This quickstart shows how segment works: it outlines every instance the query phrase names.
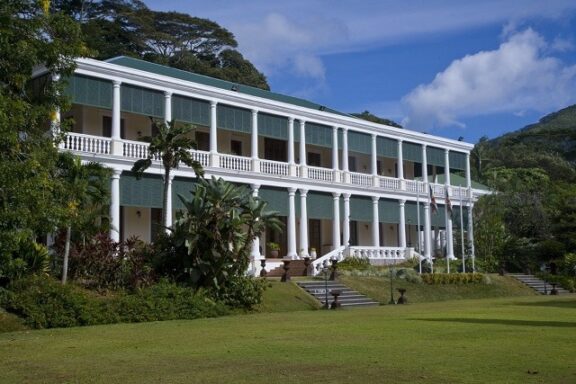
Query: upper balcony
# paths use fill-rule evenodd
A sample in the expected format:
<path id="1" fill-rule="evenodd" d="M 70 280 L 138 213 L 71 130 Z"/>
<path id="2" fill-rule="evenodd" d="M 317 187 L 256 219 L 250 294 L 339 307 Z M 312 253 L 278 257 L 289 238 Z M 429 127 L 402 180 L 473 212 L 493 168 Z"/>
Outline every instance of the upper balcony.
<path id="1" fill-rule="evenodd" d="M 203 166 L 207 173 L 227 174 L 255 181 L 263 177 L 291 183 L 307 183 L 321 187 L 335 188 L 340 190 L 351 189 L 362 189 L 366 191 L 404 195 L 407 198 L 427 200 L 431 189 L 436 198 L 444 200 L 446 192 L 445 185 L 431 182 L 427 183 L 417 179 L 404 179 L 361 172 L 345 171 L 331 168 L 297 164 L 285 162 L 198 150 L 191 151 L 193 158 Z M 116 144 L 112 138 L 78 133 L 68 133 L 60 144 L 61 149 L 75 152 L 81 155 L 89 155 L 100 157 L 102 161 L 113 158 L 131 161 L 147 157 L 148 152 L 148 144 L 140 141 L 130 140 L 121 140 Z M 474 201 L 481 195 L 487 193 L 485 189 L 473 188 L 469 189 L 465 187 L 466 179 L 453 173 L 450 194 L 452 199 L 456 201 L 463 200 L 468 202 L 471 197 Z M 192 170 L 183 166 L 182 172 L 188 172 L 193 176 Z M 159 165 L 160 159 L 154 161 Z"/>

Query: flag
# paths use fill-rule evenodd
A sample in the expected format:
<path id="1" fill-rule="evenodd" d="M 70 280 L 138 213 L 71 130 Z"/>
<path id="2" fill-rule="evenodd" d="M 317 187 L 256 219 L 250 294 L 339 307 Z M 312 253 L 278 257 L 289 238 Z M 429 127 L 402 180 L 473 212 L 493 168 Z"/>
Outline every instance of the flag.
<path id="1" fill-rule="evenodd" d="M 432 209 L 432 213 L 436 214 L 438 210 L 438 209 L 434 195 L 433 191 L 431 186 L 429 184 L 429 188 L 430 204 Z"/>
<path id="2" fill-rule="evenodd" d="M 452 216 L 453 212 L 452 209 L 452 205 L 449 197 L 448 188 L 445 188 L 445 201 L 447 210 L 450 216 Z"/>

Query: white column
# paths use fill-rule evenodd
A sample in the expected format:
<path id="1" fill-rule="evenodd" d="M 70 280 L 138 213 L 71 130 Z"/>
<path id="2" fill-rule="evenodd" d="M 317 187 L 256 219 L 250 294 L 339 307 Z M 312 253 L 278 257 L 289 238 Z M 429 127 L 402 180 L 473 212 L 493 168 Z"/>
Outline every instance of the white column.
<path id="1" fill-rule="evenodd" d="M 398 178 L 400 181 L 400 189 L 404 190 L 405 188 L 404 174 L 403 153 L 403 142 L 402 140 L 398 140 L 398 155 L 397 164 Z"/>
<path id="2" fill-rule="evenodd" d="M 450 185 L 450 166 L 449 153 L 449 149 L 445 149 L 445 184 L 448 188 Z"/>
<path id="3" fill-rule="evenodd" d="M 372 133 L 371 138 L 371 172 L 373 180 L 373 185 L 376 187 L 380 186 L 379 185 L 379 181 L 377 173 L 377 135 Z"/>
<path id="4" fill-rule="evenodd" d="M 110 231 L 110 237 L 112 241 L 119 242 L 120 240 L 120 176 L 122 171 L 118 169 L 114 169 L 111 178 L 111 189 L 110 218 L 110 222 L 111 226 Z"/>
<path id="5" fill-rule="evenodd" d="M 294 157 L 294 121 L 294 117 L 288 117 L 288 152 L 289 174 L 291 176 L 296 176 L 296 167 Z"/>
<path id="6" fill-rule="evenodd" d="M 260 172 L 259 165 L 259 158 L 258 151 L 259 153 L 258 144 L 258 110 L 254 109 L 252 112 L 252 127 L 251 146 L 251 150 L 252 172 Z"/>
<path id="7" fill-rule="evenodd" d="M 429 182 L 428 181 L 428 174 L 427 155 L 427 147 L 424 143 L 422 146 L 422 178 L 425 183 Z M 425 192 L 427 195 L 429 192 L 427 189 Z"/>
<path id="8" fill-rule="evenodd" d="M 295 205 L 295 196 L 296 188 L 288 188 L 289 202 L 289 209 L 287 235 L 288 239 L 288 243 L 287 258 L 295 259 L 297 255 L 296 250 L 296 228 Z"/>
<path id="9" fill-rule="evenodd" d="M 342 153 L 342 168 L 344 179 L 344 183 L 350 183 L 349 167 L 349 163 L 348 158 L 349 158 L 348 149 L 348 131 L 347 127 L 342 129 L 343 133 L 343 141 L 342 146 L 343 144 Z"/>
<path id="10" fill-rule="evenodd" d="M 308 227 L 307 204 L 307 197 L 308 189 L 300 189 L 301 203 L 300 228 L 300 248 L 299 257 L 305 257 L 309 255 Z"/>
<path id="11" fill-rule="evenodd" d="M 336 249 L 340 247 L 340 193 L 335 192 L 333 195 L 333 199 L 334 203 L 333 208 L 334 215 L 333 220 L 333 229 L 332 233 L 333 241 L 333 249 Z"/>
<path id="12" fill-rule="evenodd" d="M 121 87 L 121 81 L 113 81 L 113 93 L 112 112 L 111 143 L 111 150 L 112 154 L 117 155 L 123 155 L 123 145 L 121 142 L 121 95 L 120 91 Z"/>
<path id="13" fill-rule="evenodd" d="M 174 177 L 173 175 L 170 175 L 168 181 L 166 192 L 167 196 L 167 205 L 166 210 L 167 208 L 166 217 L 166 221 L 163 226 L 167 227 L 166 229 L 166 233 L 170 233 L 169 229 L 167 228 L 171 228 L 173 223 L 173 219 L 172 198 L 172 184 Z"/>
<path id="14" fill-rule="evenodd" d="M 165 105 L 164 122 L 167 124 L 171 122 L 172 120 L 172 92 L 167 91 L 165 92 L 164 93 L 165 101 Z"/>
<path id="15" fill-rule="evenodd" d="M 430 204 L 427 200 L 426 200 L 424 203 L 424 256 L 431 262 L 432 253 L 431 250 L 432 249 L 431 230 Z"/>
<path id="16" fill-rule="evenodd" d="M 217 143 L 218 142 L 217 137 L 217 102 L 213 100 L 210 103 L 210 163 L 211 167 L 219 167 L 219 161 Z"/>
<path id="17" fill-rule="evenodd" d="M 300 148 L 299 152 L 300 162 L 299 160 L 300 168 L 300 177 L 305 178 L 307 177 L 307 171 L 306 150 L 305 127 L 306 122 L 304 120 L 300 120 Z"/>
<path id="18" fill-rule="evenodd" d="M 475 258 L 474 235 L 473 212 L 473 208 L 474 204 L 470 203 L 468 207 L 468 225 L 467 238 L 468 244 L 470 248 L 470 257 L 472 261 L 473 271 L 475 271 Z"/>
<path id="19" fill-rule="evenodd" d="M 400 200 L 398 201 L 399 205 L 399 246 L 402 248 L 406 248 L 406 234 L 405 213 L 405 204 L 406 200 Z"/>
<path id="20" fill-rule="evenodd" d="M 446 250 L 447 258 L 450 259 L 455 259 L 453 248 L 453 227 L 452 218 L 448 210 L 448 206 L 449 205 L 445 204 L 446 224 Z"/>
<path id="21" fill-rule="evenodd" d="M 253 276 L 259 276 L 261 268 L 259 261 L 261 260 L 260 247 L 260 239 L 257 235 L 252 242 L 251 256 Z M 252 192 L 252 197 L 258 197 L 260 185 L 256 184 L 251 184 Z"/>
<path id="22" fill-rule="evenodd" d="M 466 178 L 466 186 L 469 192 L 472 186 L 471 176 L 470 161 L 470 154 L 466 152 L 465 176 Z"/>
<path id="23" fill-rule="evenodd" d="M 333 137 L 332 160 L 332 165 L 334 176 L 334 181 L 336 182 L 340 182 L 339 175 L 338 148 L 338 128 L 337 126 L 333 126 Z"/>
<path id="24" fill-rule="evenodd" d="M 372 234 L 373 246 L 378 247 L 380 246 L 379 225 L 379 212 L 378 205 L 379 197 L 376 196 L 372 196 L 372 202 L 373 204 L 372 209 L 373 213 L 372 230 Z"/>
<path id="25" fill-rule="evenodd" d="M 350 244 L 350 199 L 351 195 L 348 193 L 343 193 L 344 205 L 344 211 L 343 226 L 342 230 L 343 234 L 343 246 L 348 247 Z"/>

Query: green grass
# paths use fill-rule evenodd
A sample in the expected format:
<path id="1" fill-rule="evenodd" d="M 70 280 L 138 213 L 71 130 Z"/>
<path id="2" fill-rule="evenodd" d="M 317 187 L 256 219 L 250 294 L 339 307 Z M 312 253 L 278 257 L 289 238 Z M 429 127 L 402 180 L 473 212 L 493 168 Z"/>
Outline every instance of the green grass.
<path id="1" fill-rule="evenodd" d="M 267 288 L 264 292 L 262 304 L 257 306 L 256 311 L 261 312 L 289 312 L 316 309 L 320 308 L 320 304 L 313 298 L 293 283 L 288 284 L 273 280 L 269 280 Z"/>
<path id="2" fill-rule="evenodd" d="M 0 308 L 0 333 L 18 331 L 27 329 L 26 327 L 18 317 L 12 314 L 6 312 L 4 309 Z"/>
<path id="3" fill-rule="evenodd" d="M 438 285 L 432 285 L 412 283 L 402 279 L 394 279 L 394 296 L 396 300 L 400 296 L 397 289 L 402 288 L 406 289 L 406 296 L 410 303 L 422 303 L 462 299 L 476 299 L 506 297 L 537 295 L 535 291 L 509 276 L 500 276 L 496 274 L 489 275 L 491 283 L 487 284 Z M 388 303 L 390 299 L 390 280 L 386 277 L 361 277 L 345 276 L 341 275 L 340 279 L 343 283 L 356 290 L 382 303 Z"/>
<path id="4" fill-rule="evenodd" d="M 264 313 L 187 321 L 176 321 L 17 332 L 0 334 L 0 383 L 271 383 L 367 383 L 378 382 L 401 383 L 576 383 L 574 348 L 576 344 L 576 297 L 525 296 L 521 297 L 456 301 L 377 307 L 355 310 Z"/>

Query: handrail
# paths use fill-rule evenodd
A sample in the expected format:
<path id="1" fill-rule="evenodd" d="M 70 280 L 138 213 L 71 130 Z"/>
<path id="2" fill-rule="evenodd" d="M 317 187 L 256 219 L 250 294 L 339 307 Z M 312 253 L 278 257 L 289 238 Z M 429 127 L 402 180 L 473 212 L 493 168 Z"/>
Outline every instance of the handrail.
<path id="1" fill-rule="evenodd" d="M 317 267 L 325 262 L 329 262 L 331 260 L 335 259 L 340 261 L 344 258 L 343 254 L 346 248 L 345 246 L 340 246 L 313 261 L 312 262 L 310 267 L 312 271 L 312 276 L 316 276 L 318 272 Z"/>

